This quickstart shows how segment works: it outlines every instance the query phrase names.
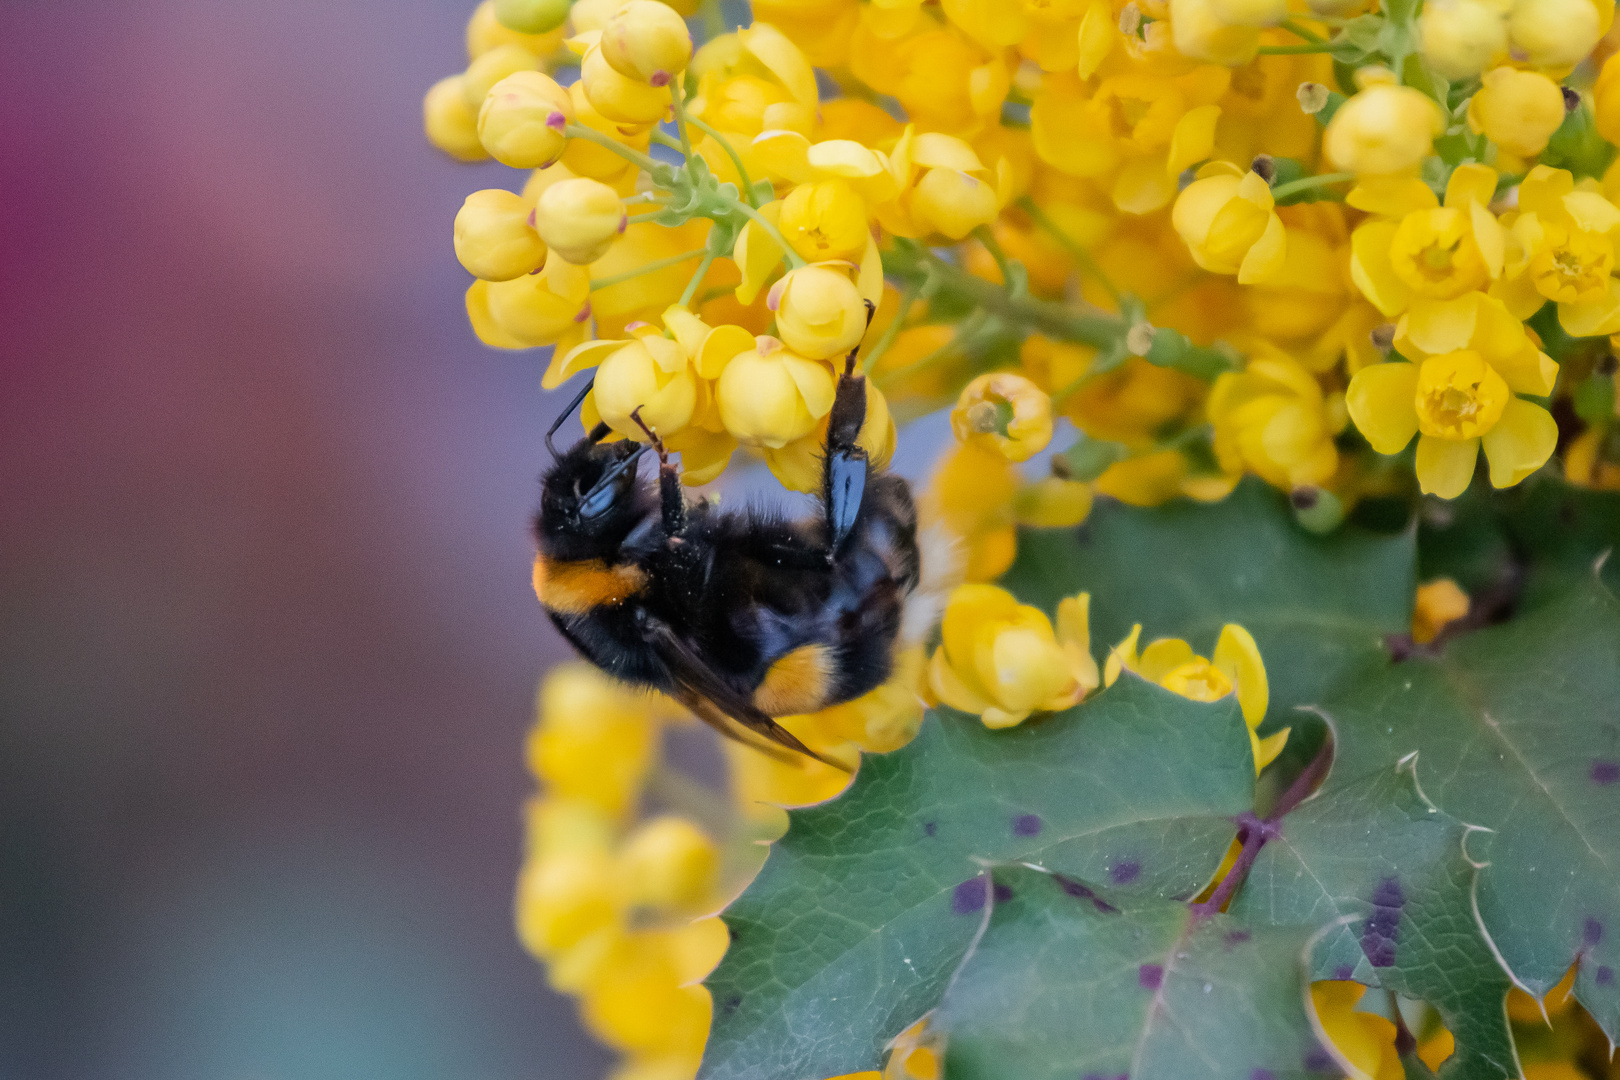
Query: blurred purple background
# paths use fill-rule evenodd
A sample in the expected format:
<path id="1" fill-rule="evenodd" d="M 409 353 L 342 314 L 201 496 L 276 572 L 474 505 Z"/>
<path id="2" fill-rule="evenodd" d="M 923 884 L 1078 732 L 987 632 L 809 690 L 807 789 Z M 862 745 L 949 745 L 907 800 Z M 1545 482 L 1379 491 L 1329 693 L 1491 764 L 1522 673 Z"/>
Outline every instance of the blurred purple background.
<path id="1" fill-rule="evenodd" d="M 535 358 L 485 351 L 465 329 L 450 224 L 465 192 L 511 178 L 443 160 L 420 137 L 420 95 L 434 79 L 462 68 L 465 0 L 0 0 L 0 944 L 0 1077 L 33 1080 L 301 1080 L 574 1078 L 601 1076 L 608 1064 L 512 937 L 510 906 L 526 780 L 519 753 L 538 673 L 561 653 L 528 590 L 528 525 L 547 414 Z"/>

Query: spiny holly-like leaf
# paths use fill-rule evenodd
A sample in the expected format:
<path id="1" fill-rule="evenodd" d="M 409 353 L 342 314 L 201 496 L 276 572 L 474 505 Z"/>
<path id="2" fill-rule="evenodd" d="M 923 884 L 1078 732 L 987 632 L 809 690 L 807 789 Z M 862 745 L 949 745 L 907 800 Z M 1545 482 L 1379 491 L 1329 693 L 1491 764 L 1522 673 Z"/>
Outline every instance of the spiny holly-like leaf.
<path id="1" fill-rule="evenodd" d="M 1575 994 L 1611 1036 L 1620 1035 L 1620 601 L 1590 577 L 1585 584 L 1504 624 L 1458 638 L 1436 659 L 1417 658 L 1387 666 L 1324 705 L 1339 739 L 1331 783 L 1344 786 L 1416 751 L 1425 794 L 1444 812 L 1494 831 L 1467 838 L 1468 855 L 1485 866 L 1476 889 L 1477 908 L 1489 936 L 1510 971 L 1529 991 L 1541 997 L 1579 957 Z"/>
<path id="2" fill-rule="evenodd" d="M 1131 676 L 1065 713 L 1006 731 L 989 731 L 975 718 L 937 709 L 911 744 L 892 754 L 866 757 L 851 788 L 835 801 L 790 813 L 790 830 L 775 844 L 759 877 L 724 914 L 734 940 L 709 982 L 715 1018 L 700 1075 L 708 1080 L 808 1080 L 879 1067 L 883 1045 L 934 1006 L 977 929 L 984 896 L 979 860 L 1034 862 L 1066 873 L 1158 897 L 1189 897 L 1209 881 L 1235 831 L 1231 818 L 1252 805 L 1254 770 L 1243 723 L 1234 698 L 1200 705 Z"/>
<path id="3" fill-rule="evenodd" d="M 1147 510 L 1110 502 L 1100 503 L 1086 523 L 1076 530 L 1024 530 L 1019 537 L 1019 558 L 1002 583 L 1026 602 L 1052 611 L 1060 598 L 1083 590 L 1091 592 L 1091 633 L 1101 652 L 1124 637 L 1133 623 L 1143 623 L 1143 643 L 1162 636 L 1182 637 L 1207 656 L 1223 623 L 1238 622 L 1254 635 L 1265 662 L 1272 692 L 1269 725 L 1299 724 L 1296 705 L 1320 703 L 1327 688 L 1383 655 L 1383 636 L 1410 630 L 1415 560 L 1414 534 L 1380 535 L 1347 526 L 1324 538 L 1299 527 L 1284 497 L 1252 477 L 1221 503 L 1203 504 L 1182 500 Z"/>
<path id="4" fill-rule="evenodd" d="M 1456 1039 L 1456 1051 L 1440 1071 L 1444 1080 L 1493 1080 L 1520 1075 L 1503 1002 L 1511 983 L 1497 963 L 1474 915 L 1472 897 L 1475 869 L 1464 856 L 1465 825 L 1426 802 L 1413 771 L 1426 762 L 1420 757 L 1341 783 L 1336 770 L 1318 794 L 1280 821 L 1228 912 L 1262 925 L 1321 927 L 1347 915 L 1358 919 L 1331 933 L 1312 950 L 1312 978 L 1356 980 L 1428 1002 L 1436 1008 Z"/>
<path id="5" fill-rule="evenodd" d="M 1301 929 L 1255 928 L 1222 914 L 1200 919 L 1188 905 L 1147 897 L 1127 897 L 1021 867 L 994 870 L 994 908 L 983 933 L 929 1024 L 946 1037 L 946 1080 L 1202 1080 L 1263 1080 L 1339 1074 L 1316 1040 L 1305 1013 L 1303 954 L 1310 932 Z"/>

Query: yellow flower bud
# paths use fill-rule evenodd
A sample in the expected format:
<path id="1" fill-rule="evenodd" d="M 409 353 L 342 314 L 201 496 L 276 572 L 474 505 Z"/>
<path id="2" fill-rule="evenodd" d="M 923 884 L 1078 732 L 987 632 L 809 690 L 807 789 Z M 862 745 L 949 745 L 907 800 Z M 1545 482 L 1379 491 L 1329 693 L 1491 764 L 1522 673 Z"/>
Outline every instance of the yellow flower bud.
<path id="1" fill-rule="evenodd" d="M 612 960 L 586 990 L 582 1003 L 582 1017 L 588 1030 L 609 1045 L 640 1055 L 680 1053 L 690 1055 L 691 1063 L 685 1074 L 692 1075 L 712 1016 L 709 994 L 702 986 L 683 984 L 669 932 L 641 932 L 633 934 L 625 949 Z"/>
<path id="2" fill-rule="evenodd" d="M 467 106 L 463 89 L 463 77 L 458 75 L 440 80 L 431 87 L 424 98 L 424 128 L 426 136 L 432 145 L 455 158 L 465 161 L 481 161 L 489 156 L 478 137 L 476 112 Z"/>
<path id="3" fill-rule="evenodd" d="M 1050 399 L 1036 384 L 1022 375 L 1011 372 L 992 372 L 976 378 L 964 388 L 951 415 L 953 429 L 958 439 L 965 443 L 973 443 L 998 452 L 1011 461 L 1024 461 L 1045 448 L 1052 437 L 1053 425 Z"/>
<path id="4" fill-rule="evenodd" d="M 843 179 L 834 179 L 797 186 L 783 199 L 779 210 L 778 227 L 795 252 L 808 261 L 843 260 L 856 261 L 864 253 L 870 234 L 865 203 Z"/>
<path id="5" fill-rule="evenodd" d="M 1235 274 L 1240 285 L 1266 281 L 1282 268 L 1286 254 L 1286 231 L 1276 212 L 1268 183 L 1252 170 L 1241 177 L 1221 172 L 1195 181 L 1179 194 L 1172 212 L 1172 222 L 1200 266 L 1215 273 Z"/>
<path id="6" fill-rule="evenodd" d="M 859 343 L 867 327 L 867 309 L 858 289 L 848 275 L 831 266 L 819 264 L 800 267 L 791 271 L 772 287 L 766 303 L 776 312 L 778 330 L 783 341 L 794 353 L 813 359 L 825 359 L 845 354 Z"/>
<path id="7" fill-rule="evenodd" d="M 592 397 L 600 419 L 621 435 L 644 442 L 647 437 L 630 413 L 639 408 L 641 420 L 661 436 L 681 431 L 691 420 L 697 403 L 695 372 L 677 343 L 654 332 L 629 342 L 603 360 L 597 372 Z"/>
<path id="8" fill-rule="evenodd" d="M 962 239 L 979 226 L 995 220 L 1000 210 L 995 189 L 966 172 L 951 168 L 932 168 L 922 175 L 910 197 L 909 208 L 913 216 L 926 232 L 938 232 L 954 240 Z"/>
<path id="9" fill-rule="evenodd" d="M 1593 50 L 1607 27 L 1594 0 L 1517 0 L 1508 16 L 1508 33 L 1511 47 L 1516 57 L 1537 68 L 1567 69 L 1577 64 Z"/>
<path id="10" fill-rule="evenodd" d="M 542 265 L 546 256 L 546 247 L 529 222 L 530 206 L 521 195 L 501 189 L 487 189 L 471 193 L 457 214 L 454 225 L 454 248 L 458 259 L 473 276 L 492 281 L 506 281 L 532 272 Z"/>
<path id="11" fill-rule="evenodd" d="M 950 596 L 942 622 L 942 643 L 929 664 L 929 686 L 939 700 L 950 707 L 979 715 L 987 728 L 1015 727 L 1035 711 L 1057 711 L 1072 706 L 1098 684 L 1097 666 L 1089 651 L 1088 594 L 1065 600 L 1059 610 L 1059 634 L 1041 610 L 1018 603 L 1012 594 L 992 585 L 970 584 L 957 587 Z"/>
<path id="12" fill-rule="evenodd" d="M 1336 419 L 1315 377 L 1296 361 L 1280 353 L 1259 353 L 1242 372 L 1225 372 L 1216 379 L 1205 409 L 1214 430 L 1214 449 L 1224 472 L 1251 471 L 1282 490 L 1325 484 L 1337 471 L 1338 457 L 1333 440 L 1343 422 L 1342 411 Z"/>
<path id="13" fill-rule="evenodd" d="M 1245 64 L 1254 59 L 1260 43 L 1260 30 L 1254 27 L 1233 25 L 1223 21 L 1216 12 L 1214 0 L 1169 0 L 1170 21 L 1175 50 L 1187 58 L 1211 64 L 1233 67 Z"/>
<path id="14" fill-rule="evenodd" d="M 539 697 L 540 723 L 530 735 L 525 751 L 532 773 L 547 786 L 548 797 L 567 799 L 593 807 L 611 817 L 619 818 L 634 808 L 656 747 L 658 729 L 652 711 L 653 698 L 631 692 L 588 664 L 577 662 L 555 667 L 543 683 Z M 542 590 L 546 587 L 543 565 L 537 562 L 537 582 Z"/>
<path id="15" fill-rule="evenodd" d="M 756 346 L 729 359 L 715 386 L 722 421 L 727 431 L 742 444 L 778 449 L 812 432 L 818 420 L 830 413 L 837 385 L 831 366 L 823 361 L 808 359 L 789 350 L 776 338 L 762 336 L 756 339 Z"/>
<path id="16" fill-rule="evenodd" d="M 1253 27 L 1264 27 L 1275 26 L 1288 16 L 1286 0 L 1211 0 L 1211 10 L 1220 21 L 1228 26 Z"/>
<path id="17" fill-rule="evenodd" d="M 495 0 L 494 6 L 496 16 L 502 24 L 516 31 L 526 34 L 545 34 L 562 27 L 569 14 L 568 0 Z"/>
<path id="18" fill-rule="evenodd" d="M 518 45 L 538 57 L 544 57 L 553 53 L 562 45 L 563 35 L 560 25 L 549 33 L 524 33 L 509 27 L 499 20 L 496 10 L 495 0 L 482 0 L 469 20 L 466 33 L 469 60 L 473 60 L 494 48 L 504 45 Z"/>
<path id="19" fill-rule="evenodd" d="M 1476 76 L 1488 66 L 1506 55 L 1508 45 L 1506 24 L 1500 10 L 1486 0 L 1430 0 L 1424 7 L 1419 23 L 1422 55 L 1431 68 L 1448 79 L 1461 80 Z"/>
<path id="20" fill-rule="evenodd" d="M 660 909 L 691 909 L 707 902 L 716 883 L 719 860 L 714 842 L 690 820 L 674 816 L 662 816 L 643 823 L 629 836 L 619 857 L 619 871 L 631 903 Z"/>
<path id="21" fill-rule="evenodd" d="M 620 74 L 656 87 L 665 86 L 685 68 L 692 55 L 692 40 L 684 21 L 672 8 L 656 0 L 627 0 L 603 26 L 600 45 L 604 59 Z"/>
<path id="22" fill-rule="evenodd" d="M 526 345 L 534 346 L 552 344 L 569 331 L 575 329 L 589 317 L 589 279 L 586 272 L 565 262 L 554 252 L 549 252 L 541 273 L 523 275 L 507 281 L 491 282 L 488 286 L 488 304 L 491 318 L 498 327 Z"/>
<path id="23" fill-rule="evenodd" d="M 572 118 L 573 108 L 569 94 L 550 77 L 538 71 L 523 71 L 508 76 L 494 85 L 482 103 L 477 120 L 478 135 L 487 151 L 501 163 L 517 168 L 543 168 L 557 159 L 566 145 L 565 128 Z"/>
<path id="24" fill-rule="evenodd" d="M 1020 524 L 1038 528 L 1071 528 L 1080 524 L 1089 514 L 1093 501 L 1093 492 L 1089 484 L 1053 476 L 1048 476 L 1019 490 L 1014 503 L 1015 517 Z"/>
<path id="25" fill-rule="evenodd" d="M 657 87 L 622 74 L 607 62 L 599 45 L 595 45 L 587 51 L 582 61 L 580 82 L 592 106 L 606 118 L 618 124 L 639 126 L 655 124 L 663 118 L 671 100 L 668 86 Z"/>
<path id="26" fill-rule="evenodd" d="M 589 264 L 600 258 L 627 227 L 628 219 L 617 191 L 599 181 L 586 178 L 573 178 L 551 185 L 540 196 L 534 211 L 534 226 L 541 239 L 564 259 L 577 265 Z"/>
<path id="27" fill-rule="evenodd" d="M 1354 95 L 1337 110 L 1324 133 L 1323 148 L 1332 165 L 1340 170 L 1373 175 L 1399 173 L 1415 168 L 1431 152 L 1433 139 L 1444 131 L 1444 118 L 1433 100 L 1413 88 L 1376 82 Z"/>
<path id="28" fill-rule="evenodd" d="M 1533 157 L 1545 149 L 1549 139 L 1562 123 L 1566 113 L 1562 92 L 1557 84 L 1542 74 L 1499 66 L 1484 75 L 1481 88 L 1471 99 L 1468 112 L 1468 124 L 1475 132 L 1481 132 L 1507 152 L 1520 157 Z"/>
<path id="29" fill-rule="evenodd" d="M 1467 615 L 1470 607 L 1469 597 L 1452 578 L 1437 578 L 1421 585 L 1417 588 L 1413 617 L 1412 636 L 1414 643 L 1423 644 L 1433 641 L 1448 624 Z"/>
<path id="30" fill-rule="evenodd" d="M 577 944 L 594 932 L 610 925 L 618 917 L 612 863 L 607 853 L 577 849 L 526 863 L 519 877 L 517 903 L 518 934 L 526 947 L 543 958 Z"/>
<path id="31" fill-rule="evenodd" d="M 519 45 L 508 44 L 498 46 L 482 54 L 471 62 L 463 77 L 463 94 L 467 106 L 476 112 L 480 110 L 491 89 L 500 81 L 513 74 L 526 71 L 537 71 L 541 62 L 536 55 Z"/>
<path id="32" fill-rule="evenodd" d="M 764 452 L 767 465 L 775 477 L 789 490 L 811 492 L 818 490 L 822 484 L 828 421 L 825 415 L 811 432 L 779 449 L 767 448 Z M 880 465 L 886 464 L 893 455 L 896 439 L 896 428 L 885 397 L 875 384 L 869 381 L 866 387 L 866 415 L 856 445 L 866 451 L 870 461 Z"/>

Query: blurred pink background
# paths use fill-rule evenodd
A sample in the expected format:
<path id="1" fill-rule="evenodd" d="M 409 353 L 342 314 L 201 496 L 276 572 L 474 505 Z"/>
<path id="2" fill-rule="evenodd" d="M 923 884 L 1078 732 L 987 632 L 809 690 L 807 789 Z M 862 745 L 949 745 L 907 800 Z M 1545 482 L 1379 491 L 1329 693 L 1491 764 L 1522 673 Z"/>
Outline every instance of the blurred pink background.
<path id="1" fill-rule="evenodd" d="M 421 92 L 465 64 L 461 32 L 473 0 L 0 0 L 0 784 L 0 1079 L 302 1080 L 575 1078 L 601 1076 L 608 1063 L 514 941 L 509 910 L 527 781 L 520 757 L 537 675 L 561 650 L 528 590 L 528 524 L 550 403 L 538 393 L 539 358 L 486 351 L 467 332 L 459 305 L 466 278 L 450 253 L 450 222 L 465 193 L 512 176 L 453 164 L 428 149 L 419 133 Z"/>

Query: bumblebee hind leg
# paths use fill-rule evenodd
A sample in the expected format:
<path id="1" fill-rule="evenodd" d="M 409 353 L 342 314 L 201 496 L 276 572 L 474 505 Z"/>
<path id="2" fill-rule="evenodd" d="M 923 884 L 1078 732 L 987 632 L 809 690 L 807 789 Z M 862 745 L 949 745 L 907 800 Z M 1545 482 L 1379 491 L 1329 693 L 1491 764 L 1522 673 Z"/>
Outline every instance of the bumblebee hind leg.
<path id="1" fill-rule="evenodd" d="M 866 387 L 864 375 L 855 368 L 859 344 L 847 354 L 845 368 L 840 378 L 829 419 L 823 467 L 823 502 L 826 510 L 829 541 L 828 561 L 835 559 L 852 531 L 859 514 L 869 471 L 868 454 L 856 444 L 866 417 Z M 868 327 L 875 312 L 874 305 L 866 301 Z"/>

